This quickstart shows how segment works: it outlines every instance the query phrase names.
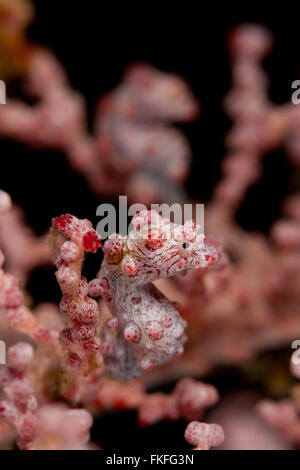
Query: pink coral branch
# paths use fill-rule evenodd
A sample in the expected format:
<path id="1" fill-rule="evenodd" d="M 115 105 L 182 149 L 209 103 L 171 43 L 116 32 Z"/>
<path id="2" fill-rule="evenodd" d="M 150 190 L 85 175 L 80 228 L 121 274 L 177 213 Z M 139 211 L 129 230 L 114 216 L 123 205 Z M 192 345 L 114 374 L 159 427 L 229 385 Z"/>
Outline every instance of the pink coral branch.
<path id="1" fill-rule="evenodd" d="M 99 389 L 94 405 L 97 409 L 104 410 L 137 409 L 138 423 L 142 427 L 152 425 L 162 420 L 174 421 L 182 418 L 186 420 L 197 419 L 202 417 L 207 408 L 211 407 L 217 402 L 219 397 L 217 390 L 213 386 L 188 378 L 181 379 L 176 385 L 171 394 L 167 394 L 160 392 L 146 393 L 143 385 L 140 380 L 135 380 L 128 382 L 120 382 L 106 378 L 104 378 Z"/>
<path id="2" fill-rule="evenodd" d="M 47 235 L 38 237 L 34 235 L 32 230 L 26 225 L 23 219 L 24 215 L 19 207 L 14 206 L 7 213 L 3 214 L 0 226 L 0 245 L 5 254 L 6 264 L 6 271 L 14 275 L 18 278 L 22 285 L 24 285 L 31 271 L 37 267 L 50 264 L 50 252 L 47 241 Z"/>
<path id="3" fill-rule="evenodd" d="M 276 402 L 268 399 L 260 401 L 256 407 L 257 412 L 260 416 L 269 426 L 277 431 L 290 441 L 295 444 L 299 445 L 300 441 L 300 411 L 299 388 L 299 383 L 291 391 L 291 398 L 283 399 Z M 297 355 L 299 354 L 297 349 L 293 355 L 290 364 L 291 373 L 297 378 L 299 379 L 300 375 L 300 369 L 298 361 L 294 360 L 298 358 Z"/>
<path id="4" fill-rule="evenodd" d="M 224 440 L 224 435 L 223 430 L 221 426 L 217 424 L 209 424 L 197 421 L 193 421 L 189 423 L 185 431 L 185 438 L 189 444 L 195 446 L 193 450 L 208 450 L 212 447 L 219 446 Z"/>
<path id="5" fill-rule="evenodd" d="M 281 433 L 287 438 L 291 441 L 298 444 L 300 443 L 300 424 L 299 411 L 291 400 L 286 399 L 278 402 L 274 402 L 271 400 L 265 400 L 261 401 L 257 407 L 257 410 L 259 414 L 267 424 Z"/>
<path id="6" fill-rule="evenodd" d="M 0 385 L 8 399 L 0 401 L 0 417 L 14 426 L 17 430 L 18 435 L 17 442 L 20 449 L 27 450 L 80 450 L 92 448 L 89 442 L 89 430 L 93 422 L 92 416 L 84 409 L 70 409 L 64 404 L 55 403 L 44 405 L 38 408 L 38 404 L 30 381 L 28 377 L 28 370 L 34 355 L 33 347 L 27 343 L 17 343 L 8 350 L 8 365 L 0 370 Z"/>
<path id="7" fill-rule="evenodd" d="M 18 444 L 21 449 L 25 449 L 29 448 L 36 435 L 36 419 L 35 415 L 38 405 L 30 383 L 27 377 L 28 369 L 33 358 L 34 352 L 32 346 L 27 343 L 19 343 L 9 348 L 8 355 L 8 362 L 9 366 L 0 370 L 0 384 L 8 399 L 0 402 L 0 416 L 15 426 L 18 432 Z"/>
<path id="8" fill-rule="evenodd" d="M 88 283 L 81 273 L 85 252 L 96 252 L 101 244 L 100 238 L 88 220 L 80 220 L 69 214 L 54 218 L 50 236 L 53 253 L 53 261 L 57 268 L 56 277 L 63 294 L 60 304 L 60 309 L 65 320 L 66 328 L 60 331 L 59 338 L 66 351 L 65 364 L 66 368 L 75 375 L 87 374 L 96 369 L 103 369 L 103 359 L 100 351 L 99 326 L 99 313 L 96 301 L 88 297 Z"/>
<path id="9" fill-rule="evenodd" d="M 18 280 L 12 275 L 7 273 L 0 267 L 0 311 L 3 313 L 11 328 L 26 334 L 35 341 L 40 344 L 45 344 L 57 338 L 58 330 L 48 328 L 41 323 L 24 304 L 22 291 L 20 289 Z M 2 258 L 2 265 L 4 261 L 4 257 L 0 251 Z"/>
<path id="10" fill-rule="evenodd" d="M 5 272 L 2 267 L 5 260 L 4 255 L 0 249 L 0 309 L 11 328 L 27 334 L 31 338 L 38 343 L 44 344 L 57 337 L 57 332 L 46 327 L 40 322 L 24 304 L 23 294 L 20 288 L 18 279 L 12 274 Z M 0 228 L 4 225 L 7 217 L 11 209 L 11 200 L 8 194 L 1 190 L 0 191 L 0 215 L 1 221 Z M 36 244 L 32 239 L 28 243 Z"/>

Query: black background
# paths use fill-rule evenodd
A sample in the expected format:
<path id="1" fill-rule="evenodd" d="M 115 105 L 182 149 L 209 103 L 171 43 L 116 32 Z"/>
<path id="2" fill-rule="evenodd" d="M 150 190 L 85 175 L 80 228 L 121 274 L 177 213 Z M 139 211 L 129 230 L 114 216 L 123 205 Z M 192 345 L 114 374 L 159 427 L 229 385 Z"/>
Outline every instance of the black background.
<path id="1" fill-rule="evenodd" d="M 120 81 L 124 69 L 130 62 L 147 61 L 164 70 L 179 73 L 186 78 L 202 105 L 201 117 L 195 123 L 180 125 L 190 140 L 194 154 L 192 169 L 186 188 L 191 197 L 204 202 L 208 200 L 215 182 L 219 175 L 219 165 L 225 150 L 223 144 L 224 135 L 230 124 L 222 110 L 222 98 L 230 85 L 230 72 L 227 59 L 225 39 L 226 32 L 235 24 L 246 21 L 262 23 L 271 29 L 275 37 L 274 52 L 265 60 L 265 67 L 271 78 L 270 96 L 275 103 L 284 103 L 291 98 L 291 82 L 299 77 L 300 65 L 300 49 L 299 14 L 294 5 L 284 2 L 279 6 L 266 2 L 255 3 L 205 2 L 107 2 L 95 0 L 78 1 L 58 0 L 36 0 L 36 18 L 28 34 L 33 40 L 51 48 L 66 67 L 73 87 L 81 91 L 87 99 L 91 126 L 96 98 L 110 90 Z M 14 200 L 24 208 L 28 221 L 39 235 L 50 227 L 52 217 L 69 211 L 80 217 L 86 217 L 96 223 L 95 209 L 103 201 L 92 194 L 80 176 L 70 171 L 63 156 L 56 152 L 31 150 L 15 143 L 1 140 L 0 145 L 1 164 L 0 187 L 10 192 Z M 240 222 L 246 229 L 266 231 L 279 214 L 280 202 L 294 179 L 295 171 L 286 161 L 280 151 L 266 156 L 264 178 L 250 190 L 238 216 Z M 170 424 L 164 423 L 142 433 L 135 431 L 135 414 L 129 413 L 122 418 L 112 415 L 96 423 L 94 437 L 105 445 L 124 445 L 134 441 L 137 446 L 156 446 L 161 442 L 168 447 L 183 446 L 183 423 Z M 29 287 L 36 301 L 47 300 L 59 300 L 60 294 L 51 269 L 38 269 L 32 276 Z M 98 268 L 91 263 L 91 270 Z"/>

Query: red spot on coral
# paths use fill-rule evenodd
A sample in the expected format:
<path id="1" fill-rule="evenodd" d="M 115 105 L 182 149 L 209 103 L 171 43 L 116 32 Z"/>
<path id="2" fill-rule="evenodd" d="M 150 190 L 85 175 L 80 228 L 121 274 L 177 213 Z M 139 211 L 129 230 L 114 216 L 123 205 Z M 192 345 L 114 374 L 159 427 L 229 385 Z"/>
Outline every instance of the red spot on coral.
<path id="1" fill-rule="evenodd" d="M 85 341 L 84 340 L 82 344 L 85 350 L 86 350 L 89 352 L 94 353 L 101 350 L 101 343 L 100 338 L 95 337 L 93 338 Z"/>
<path id="2" fill-rule="evenodd" d="M 62 330 L 61 330 L 59 334 L 59 339 L 64 345 L 68 345 L 72 343 L 73 339 L 71 328 L 67 328 Z"/>
<path id="3" fill-rule="evenodd" d="M 103 287 L 101 282 L 99 279 L 95 279 L 89 282 L 89 295 L 93 297 L 99 297 L 103 292 Z"/>
<path id="4" fill-rule="evenodd" d="M 74 218 L 71 214 L 65 214 L 55 218 L 53 222 L 53 226 L 62 233 L 66 235 L 70 234 L 69 233 L 69 231 L 75 219 Z"/>
<path id="5" fill-rule="evenodd" d="M 85 251 L 94 253 L 98 250 L 101 245 L 101 241 L 99 236 L 96 231 L 92 230 L 86 233 L 83 237 L 83 246 L 85 250 Z"/>

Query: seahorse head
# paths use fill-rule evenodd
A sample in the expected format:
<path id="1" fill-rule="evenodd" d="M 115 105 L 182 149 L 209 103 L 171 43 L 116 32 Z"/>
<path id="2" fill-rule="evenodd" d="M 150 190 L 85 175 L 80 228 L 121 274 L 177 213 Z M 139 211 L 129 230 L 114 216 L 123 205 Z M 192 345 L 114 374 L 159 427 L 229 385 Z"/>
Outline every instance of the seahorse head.
<path id="1" fill-rule="evenodd" d="M 206 268 L 216 263 L 218 257 L 217 250 L 213 247 L 205 244 L 205 237 L 199 225 L 192 221 L 187 221 L 183 226 L 172 223 L 167 219 L 162 218 L 157 211 L 141 211 L 134 216 L 132 220 L 133 229 L 125 239 L 117 234 L 110 237 L 104 245 L 103 249 L 108 263 L 118 265 L 120 270 L 134 282 L 141 283 L 150 282 L 160 278 L 172 276 L 184 270 L 191 269 Z"/>

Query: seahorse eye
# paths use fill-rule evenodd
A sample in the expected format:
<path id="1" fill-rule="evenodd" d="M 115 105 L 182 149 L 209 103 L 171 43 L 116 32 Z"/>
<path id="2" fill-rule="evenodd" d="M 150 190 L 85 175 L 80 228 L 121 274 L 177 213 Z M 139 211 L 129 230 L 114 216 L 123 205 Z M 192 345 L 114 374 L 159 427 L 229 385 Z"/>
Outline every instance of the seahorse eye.
<path id="1" fill-rule="evenodd" d="M 189 247 L 189 243 L 185 242 L 184 242 L 182 246 L 183 246 L 184 249 L 187 249 Z"/>

